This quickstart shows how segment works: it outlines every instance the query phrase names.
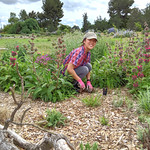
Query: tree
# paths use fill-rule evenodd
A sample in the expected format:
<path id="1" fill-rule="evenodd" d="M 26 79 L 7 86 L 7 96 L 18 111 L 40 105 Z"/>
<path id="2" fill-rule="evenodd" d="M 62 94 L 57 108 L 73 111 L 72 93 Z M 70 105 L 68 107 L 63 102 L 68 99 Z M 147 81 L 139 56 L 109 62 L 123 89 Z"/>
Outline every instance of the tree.
<path id="1" fill-rule="evenodd" d="M 36 12 L 32 11 L 33 12 L 30 12 L 28 16 L 29 16 L 29 18 L 37 19 L 37 15 Z"/>
<path id="2" fill-rule="evenodd" d="M 125 0 L 127 1 L 121 0 L 109 0 L 111 1 L 107 4 L 109 5 L 108 11 L 110 18 L 110 22 L 116 26 L 118 28 L 126 28 L 129 15 L 131 11 L 130 7 L 131 7 L 134 2 L 134 0 Z M 117 23 L 116 21 L 118 20 L 118 24 L 115 23 Z"/>
<path id="3" fill-rule="evenodd" d="M 22 30 L 21 29 L 20 33 L 31 33 L 40 31 L 40 27 L 39 26 L 37 20 L 33 19 L 34 18 L 30 18 L 26 20 L 24 21 L 26 22 L 24 22 Z"/>
<path id="4" fill-rule="evenodd" d="M 150 28 L 150 3 L 149 4 L 148 3 L 146 7 L 143 11 L 144 15 L 144 22 L 146 22 Z"/>
<path id="5" fill-rule="evenodd" d="M 143 16 L 142 11 L 138 8 L 133 8 L 131 12 L 131 16 L 130 14 L 127 24 L 127 28 L 131 30 L 140 30 L 138 29 L 137 28 L 137 23 L 140 25 L 142 25 L 143 21 Z"/>
<path id="6" fill-rule="evenodd" d="M 76 25 L 75 25 L 71 28 L 74 30 L 80 30 L 80 27 Z"/>
<path id="7" fill-rule="evenodd" d="M 20 21 L 24 21 L 29 18 L 29 17 L 26 12 L 25 10 L 21 10 L 19 15 L 20 17 Z"/>
<path id="8" fill-rule="evenodd" d="M 88 30 L 90 28 L 91 24 L 88 20 L 88 18 L 87 13 L 84 13 L 83 16 L 83 23 L 82 32 L 84 32 Z"/>
<path id="9" fill-rule="evenodd" d="M 60 24 L 59 29 L 60 31 L 65 32 L 70 32 L 71 31 L 71 27 L 67 25 Z"/>
<path id="10" fill-rule="evenodd" d="M 7 33 L 14 34 L 27 33 L 27 34 L 35 32 L 37 32 L 41 29 L 40 28 L 38 24 L 37 20 L 33 19 L 34 18 L 30 18 L 25 21 L 23 22 L 18 22 L 12 25 L 11 26 L 7 32 Z"/>
<path id="11" fill-rule="evenodd" d="M 45 20 L 42 18 L 44 22 L 43 23 L 44 27 L 45 27 L 50 31 L 55 31 L 57 28 L 59 24 L 60 21 L 61 23 L 61 19 L 63 16 L 63 12 L 62 8 L 63 4 L 60 0 L 41 0 L 43 1 L 43 5 L 42 8 L 44 12 L 43 15 L 44 13 Z"/>
<path id="12" fill-rule="evenodd" d="M 94 21 L 94 24 L 95 28 L 94 26 L 95 30 L 97 30 L 102 31 L 102 32 L 110 27 L 109 23 L 106 19 L 105 17 L 104 20 L 100 17 L 102 16 L 100 16 L 97 18 L 98 19 Z"/>
<path id="13" fill-rule="evenodd" d="M 11 12 L 10 14 L 10 18 L 8 20 L 9 23 L 13 24 L 17 22 L 18 22 L 19 19 L 17 18 L 15 13 Z"/>
<path id="14" fill-rule="evenodd" d="M 45 23 L 46 19 L 44 14 L 42 13 L 37 12 L 37 20 L 40 27 L 43 28 L 45 27 Z"/>

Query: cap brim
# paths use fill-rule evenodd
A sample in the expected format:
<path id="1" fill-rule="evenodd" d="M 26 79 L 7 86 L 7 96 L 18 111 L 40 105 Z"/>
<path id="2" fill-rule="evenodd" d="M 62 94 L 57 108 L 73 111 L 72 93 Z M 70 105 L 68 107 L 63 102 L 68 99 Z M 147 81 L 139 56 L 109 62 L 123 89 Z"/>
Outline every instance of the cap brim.
<path id="1" fill-rule="evenodd" d="M 89 37 L 86 39 L 96 39 L 98 41 L 96 37 Z"/>

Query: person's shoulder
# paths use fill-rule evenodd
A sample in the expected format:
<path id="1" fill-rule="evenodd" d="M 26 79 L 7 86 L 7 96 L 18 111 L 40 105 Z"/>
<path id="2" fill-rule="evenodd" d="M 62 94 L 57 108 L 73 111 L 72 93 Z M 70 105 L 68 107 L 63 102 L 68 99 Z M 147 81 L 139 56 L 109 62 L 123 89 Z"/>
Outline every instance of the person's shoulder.
<path id="1" fill-rule="evenodd" d="M 77 51 L 84 51 L 84 48 L 85 47 L 81 46 L 77 48 Z"/>
<path id="2" fill-rule="evenodd" d="M 79 47 L 72 50 L 74 51 L 71 52 L 78 52 L 82 50 L 82 46 Z"/>

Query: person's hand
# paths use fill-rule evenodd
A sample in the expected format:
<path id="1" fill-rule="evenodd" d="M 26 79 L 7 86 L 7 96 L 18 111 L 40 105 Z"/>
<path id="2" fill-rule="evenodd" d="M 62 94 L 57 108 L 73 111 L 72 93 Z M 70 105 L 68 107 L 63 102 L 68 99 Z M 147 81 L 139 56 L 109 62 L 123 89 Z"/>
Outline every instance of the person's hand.
<path id="1" fill-rule="evenodd" d="M 87 83 L 86 87 L 88 92 L 92 92 L 93 91 L 93 87 L 90 81 L 87 81 Z"/>
<path id="2" fill-rule="evenodd" d="M 84 89 L 83 90 L 85 89 L 85 85 L 81 78 L 78 80 L 78 81 L 80 89 Z"/>

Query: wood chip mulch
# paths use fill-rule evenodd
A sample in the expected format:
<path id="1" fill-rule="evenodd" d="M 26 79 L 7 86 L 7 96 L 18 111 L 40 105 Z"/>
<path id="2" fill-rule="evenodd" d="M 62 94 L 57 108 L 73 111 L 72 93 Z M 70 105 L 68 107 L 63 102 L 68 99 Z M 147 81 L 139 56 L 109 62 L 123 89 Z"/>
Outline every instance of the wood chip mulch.
<path id="1" fill-rule="evenodd" d="M 137 138 L 137 131 L 140 125 L 136 111 L 137 111 L 137 107 L 136 100 L 132 100 L 132 98 L 128 92 L 128 90 L 124 88 L 119 89 L 108 90 L 108 94 L 105 96 L 102 95 L 102 89 L 96 89 L 94 93 L 89 94 L 90 93 L 84 93 L 75 95 L 75 96 L 60 102 L 55 103 L 39 101 L 39 100 L 35 101 L 28 99 L 23 105 L 16 115 L 15 121 L 19 120 L 24 110 L 30 107 L 32 108 L 26 113 L 26 117 L 24 119 L 24 123 L 31 123 L 35 124 L 41 121 L 46 114 L 46 109 L 52 109 L 54 108 L 68 118 L 66 125 L 62 127 L 57 127 L 53 129 L 47 128 L 50 131 L 63 134 L 67 136 L 70 141 L 76 148 L 78 150 L 81 142 L 85 144 L 88 142 L 92 145 L 96 141 L 101 149 L 102 150 L 140 150 L 140 143 Z M 44 133 L 45 132 L 31 126 L 27 126 L 19 127 L 15 125 L 11 125 L 10 128 L 14 130 L 22 137 L 28 141 L 35 143 L 39 142 L 44 136 Z M 12 96 L 7 93 L 0 92 L 0 109 L 4 107 L 6 111 L 4 117 L 8 116 L 11 112 L 16 106 L 14 103 Z M 88 98 L 92 94 L 95 96 L 100 95 L 102 100 L 101 106 L 96 107 L 87 107 L 82 101 L 83 98 Z M 114 100 L 119 100 L 122 99 L 124 103 L 121 107 L 116 107 L 112 104 Z M 108 125 L 102 125 L 99 118 L 104 117 L 108 119 Z M 133 108 L 129 109 L 129 108 L 125 102 L 127 98 L 133 102 Z M 20 95 L 17 95 L 17 99 L 19 100 Z"/>

